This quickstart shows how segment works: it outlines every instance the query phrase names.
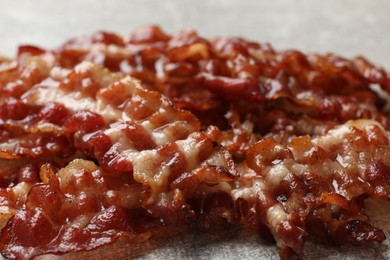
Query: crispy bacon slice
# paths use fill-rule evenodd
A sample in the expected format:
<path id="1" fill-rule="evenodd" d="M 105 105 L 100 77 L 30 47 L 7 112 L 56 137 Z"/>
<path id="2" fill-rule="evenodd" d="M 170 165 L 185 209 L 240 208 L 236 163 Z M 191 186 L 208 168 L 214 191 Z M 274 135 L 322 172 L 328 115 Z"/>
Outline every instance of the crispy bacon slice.
<path id="1" fill-rule="evenodd" d="M 387 93 L 390 89 L 390 81 L 385 71 L 361 57 L 350 60 L 331 54 L 327 55 L 305 55 L 298 51 L 292 50 L 277 52 L 268 44 L 260 44 L 237 38 L 218 38 L 208 41 L 189 29 L 174 35 L 167 35 L 157 27 L 146 27 L 135 31 L 128 39 L 124 38 L 120 41 L 110 33 L 99 32 L 91 37 L 80 37 L 71 40 L 58 49 L 60 63 L 64 66 L 74 66 L 82 60 L 88 60 L 102 65 L 113 71 L 123 71 L 141 80 L 145 86 L 158 90 L 168 97 L 179 107 L 189 109 L 197 114 L 207 128 L 212 114 L 214 123 L 221 127 L 226 122 L 222 116 L 231 108 L 225 104 L 246 103 L 240 111 L 242 116 L 251 116 L 257 130 L 261 132 L 270 131 L 275 119 L 267 117 L 263 114 L 258 118 L 257 112 L 247 111 L 248 103 L 252 106 L 263 106 L 262 100 L 267 100 L 267 111 L 280 110 L 289 118 L 310 113 L 313 118 L 325 118 L 329 120 L 336 120 L 338 124 L 357 118 L 375 118 L 388 128 L 388 121 L 381 113 L 384 101 L 370 88 L 370 84 L 377 84 Z M 273 106 L 282 101 L 287 103 Z"/>
<path id="2" fill-rule="evenodd" d="M 385 238 L 384 233 L 371 225 L 363 210 L 362 199 L 369 197 L 375 198 L 383 196 L 388 196 L 390 187 L 388 159 L 389 153 L 389 135 L 377 121 L 367 120 L 350 121 L 314 138 L 303 136 L 293 139 L 287 144 L 279 143 L 271 137 L 262 140 L 253 146 L 247 153 L 246 166 L 242 166 L 243 170 L 243 175 L 237 188 L 231 191 L 236 200 L 242 199 L 247 203 L 246 207 L 255 210 L 259 223 L 254 224 L 267 226 L 275 238 L 278 245 L 281 249 L 281 258 L 289 258 L 293 255 L 301 256 L 304 238 L 309 230 L 305 226 L 310 225 L 320 228 L 337 241 L 363 244 L 372 241 L 382 242 Z M 248 211 L 247 218 L 251 217 Z"/>
<path id="3" fill-rule="evenodd" d="M 159 93 L 144 89 L 128 76 L 111 73 L 97 65 L 85 62 L 70 70 L 53 67 L 46 78 L 30 88 L 18 98 L 10 97 L 4 101 L 2 113 L 2 126 L 5 131 L 5 142 L 1 143 L 3 160 L 17 161 L 32 160 L 32 166 L 39 174 L 34 181 L 19 179 L 2 190 L 2 229 L 0 244 L 3 254 L 8 257 L 27 258 L 43 253 L 85 250 L 112 243 L 120 237 L 130 238 L 134 241 L 145 239 L 166 226 L 175 227 L 176 232 L 188 227 L 189 223 L 203 213 L 203 208 L 192 208 L 193 200 L 208 199 L 210 194 L 216 194 L 229 202 L 229 195 L 235 171 L 231 156 L 217 141 L 222 138 L 219 130 L 214 127 L 201 133 L 199 121 L 189 112 L 175 108 L 170 101 Z M 208 216 L 222 217 L 232 222 L 238 218 L 230 208 L 226 208 L 223 214 L 221 209 Z M 64 167 L 60 169 L 49 164 L 60 153 Z M 9 170 L 11 175 L 17 174 L 17 165 Z M 75 158 L 88 158 L 97 162 L 100 168 L 90 161 Z M 64 138 L 68 143 L 53 143 Z M 185 189 L 191 183 L 191 192 Z M 29 230 L 29 236 L 25 236 L 25 230 Z M 70 149 L 73 153 L 62 154 Z M 144 222 L 138 218 L 149 220 Z"/>
<path id="4" fill-rule="evenodd" d="M 137 239 L 147 236 L 147 231 L 143 230 L 137 226 L 139 220 L 132 220 L 133 216 L 138 214 L 135 209 L 139 206 L 139 196 L 141 196 L 141 186 L 136 184 L 129 175 L 121 174 L 112 175 L 103 172 L 93 162 L 79 159 L 73 161 L 56 173 L 47 169 L 40 168 L 48 177 L 41 183 L 33 186 L 28 193 L 25 206 L 13 216 L 2 231 L 0 238 L 3 253 L 6 257 L 15 258 L 27 258 L 47 252 L 64 252 L 94 248 L 98 246 L 111 243 L 121 236 L 121 232 L 142 233 Z"/>

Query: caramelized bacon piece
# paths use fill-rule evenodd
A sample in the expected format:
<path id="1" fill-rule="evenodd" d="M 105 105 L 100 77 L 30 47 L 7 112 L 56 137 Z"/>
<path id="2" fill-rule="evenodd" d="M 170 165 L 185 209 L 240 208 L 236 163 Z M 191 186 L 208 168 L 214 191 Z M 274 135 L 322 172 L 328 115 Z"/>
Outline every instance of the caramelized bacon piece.
<path id="1" fill-rule="evenodd" d="M 114 71 L 120 70 L 141 80 L 145 86 L 158 90 L 168 97 L 179 107 L 189 109 L 196 113 L 207 111 L 206 116 L 200 118 L 206 129 L 209 115 L 215 116 L 214 121 L 222 121 L 224 112 L 230 108 L 227 104 L 235 104 L 241 100 L 255 104 L 264 99 L 271 100 L 270 104 L 279 102 L 283 99 L 287 99 L 293 104 L 288 106 L 276 104 L 277 107 L 287 113 L 289 117 L 312 112 L 312 117 L 321 118 L 325 116 L 329 119 L 337 118 L 337 123 L 344 123 L 349 120 L 359 118 L 374 118 L 389 128 L 388 120 L 381 115 L 381 98 L 368 85 L 377 83 L 385 91 L 389 90 L 389 79 L 384 70 L 370 63 L 361 57 L 350 60 L 331 54 L 327 55 L 305 55 L 300 52 L 289 50 L 278 53 L 267 44 L 260 44 L 237 38 L 218 38 L 208 41 L 189 29 L 174 35 L 167 35 L 157 27 L 143 27 L 136 31 L 129 37 L 130 41 L 116 42 L 94 41 L 97 36 L 76 38 L 63 45 L 58 51 L 62 60 L 67 58 L 69 52 L 80 52 L 80 57 L 72 63 L 72 67 L 84 59 L 101 64 Z M 261 132 L 271 131 L 263 127 L 277 123 L 258 120 L 254 121 L 256 129 Z M 364 103 L 364 106 L 356 106 L 357 103 Z M 244 108 L 240 113 L 247 113 Z M 266 110 L 274 110 L 272 106 Z"/>
<path id="2" fill-rule="evenodd" d="M 102 167 L 108 171 L 123 171 L 132 172 L 133 159 L 140 151 L 153 149 L 158 147 L 181 139 L 185 139 L 189 134 L 200 130 L 199 122 L 191 113 L 175 108 L 170 101 L 157 92 L 148 91 L 139 87 L 134 88 L 131 98 L 124 106 L 122 114 L 122 120 L 112 124 L 107 128 L 82 136 L 78 142 L 78 147 L 83 150 L 89 151 L 93 157 L 97 159 Z"/>
<path id="3" fill-rule="evenodd" d="M 140 205 L 141 186 L 133 182 L 130 175 L 122 174 L 113 175 L 105 173 L 90 161 L 74 160 L 56 174 L 52 175 L 47 182 L 33 186 L 27 196 L 26 207 L 20 210 L 11 219 L 1 233 L 0 242 L 2 252 L 6 257 L 15 258 L 28 258 L 40 254 L 50 252 L 65 252 L 86 249 L 91 249 L 101 245 L 112 243 L 120 237 L 123 232 L 140 233 L 139 240 L 143 236 L 148 237 L 147 230 L 142 230 L 137 219 L 133 219 L 137 209 Z"/>
<path id="4" fill-rule="evenodd" d="M 230 154 L 218 144 L 222 134 L 213 126 L 205 132 L 201 132 L 198 120 L 189 112 L 175 108 L 170 101 L 159 93 L 144 89 L 128 76 L 113 74 L 97 65 L 85 62 L 70 70 L 53 67 L 48 78 L 33 86 L 18 99 L 10 98 L 5 101 L 2 112 L 2 125 L 8 136 L 1 145 L 3 158 L 8 160 L 30 158 L 36 161 L 33 166 L 40 165 L 39 178 L 31 183 L 21 178 L 16 186 L 4 190 L 2 223 L 4 227 L 0 239 L 1 251 L 8 257 L 31 257 L 42 253 L 86 250 L 112 243 L 120 237 L 134 237 L 134 241 L 141 240 L 168 226 L 175 227 L 175 232 L 186 229 L 190 223 L 201 217 L 205 209 L 194 208 L 191 204 L 195 200 L 208 199 L 212 196 L 218 196 L 221 203 L 227 200 L 228 206 L 234 204 L 229 195 L 235 170 Z M 61 154 L 70 163 L 57 172 L 50 164 L 38 164 L 69 149 L 74 149 L 73 153 Z M 206 217 L 225 218 L 231 222 L 238 221 L 238 215 L 229 208 L 219 207 Z M 88 157 L 99 163 L 100 168 L 90 161 L 78 160 L 71 161 L 74 152 L 81 158 Z M 68 140 L 67 144 L 52 145 L 54 141 L 64 139 Z M 191 185 L 192 192 L 186 193 L 187 185 Z M 148 221 L 133 220 L 133 215 Z M 25 236 L 23 230 L 29 230 L 30 236 Z"/>
<path id="5" fill-rule="evenodd" d="M 389 195 L 390 181 L 388 168 L 389 144 L 389 136 L 377 122 L 369 120 L 357 120 L 348 122 L 312 139 L 308 136 L 302 136 L 294 139 L 285 145 L 277 142 L 271 137 L 260 141 L 248 150 L 246 163 L 249 169 L 245 169 L 239 187 L 232 192 L 236 199 L 242 199 L 252 203 L 261 223 L 267 226 L 274 236 L 281 251 L 282 258 L 289 258 L 293 255 L 301 256 L 304 238 L 307 234 L 306 223 L 315 223 L 337 241 L 364 244 L 371 241 L 382 242 L 385 238 L 384 233 L 371 225 L 368 218 L 362 210 L 361 198 L 368 196 L 374 198 Z"/>

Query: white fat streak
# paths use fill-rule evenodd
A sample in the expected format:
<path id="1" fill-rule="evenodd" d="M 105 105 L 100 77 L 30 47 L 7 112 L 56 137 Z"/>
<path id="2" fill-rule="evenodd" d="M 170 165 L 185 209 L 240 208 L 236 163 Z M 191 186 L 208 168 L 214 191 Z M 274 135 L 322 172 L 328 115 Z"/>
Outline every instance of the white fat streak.
<path id="1" fill-rule="evenodd" d="M 120 154 L 124 154 L 130 152 L 136 151 L 134 148 L 133 144 L 129 140 L 122 130 L 126 127 L 120 123 L 116 123 L 111 125 L 109 129 L 105 130 L 104 133 L 105 134 L 110 138 L 113 144 L 115 144 L 117 149 Z"/>
<path id="2" fill-rule="evenodd" d="M 290 168 L 291 168 L 292 172 L 294 172 L 295 175 L 300 176 L 305 172 L 309 169 L 308 168 L 307 165 L 302 164 L 298 163 L 293 163 Z"/>
<path id="3" fill-rule="evenodd" d="M 0 73 L 5 72 L 9 71 L 7 70 L 15 69 L 18 65 L 17 61 L 9 61 L 1 62 L 1 55 L 0 58 Z"/>
<path id="4" fill-rule="evenodd" d="M 388 92 L 383 90 L 380 86 L 379 84 L 370 84 L 370 86 L 369 86 L 371 89 L 373 91 L 381 97 L 382 99 L 386 101 L 386 104 L 383 110 L 383 112 L 390 112 L 390 96 Z"/>
<path id="5" fill-rule="evenodd" d="M 345 162 L 344 158 L 339 154 L 338 154 L 336 158 L 336 160 L 341 166 L 345 168 L 349 166 L 349 164 Z"/>
<path id="6" fill-rule="evenodd" d="M 8 220 L 14 213 L 14 210 L 9 207 L 10 206 L 0 205 L 0 223 L 2 219 L 5 218 Z M 4 226 L 0 225 L 0 229 L 1 228 Z"/>
<path id="7" fill-rule="evenodd" d="M 198 145 L 198 141 L 191 136 L 190 135 L 187 139 L 178 141 L 176 143 L 179 149 L 183 154 L 186 157 L 187 161 L 188 169 L 193 169 L 198 166 L 199 162 L 198 157 L 200 150 L 200 146 Z"/>
<path id="8" fill-rule="evenodd" d="M 176 141 L 177 137 L 174 135 L 174 131 L 172 131 L 172 128 L 180 127 L 181 128 L 187 128 L 187 132 L 193 132 L 192 125 L 191 125 L 184 121 L 172 121 L 171 123 L 155 128 L 151 122 L 146 120 L 147 121 L 142 122 L 141 125 L 150 135 L 152 139 L 158 146 L 163 145 L 170 142 Z"/>
<path id="9" fill-rule="evenodd" d="M 16 146 L 20 144 L 20 140 L 18 139 L 9 139 L 5 142 L 2 142 L 0 145 L 0 151 L 8 153 L 7 152 L 13 151 Z"/>
<path id="10" fill-rule="evenodd" d="M 124 126 L 120 124 L 120 122 L 111 125 L 111 128 L 108 129 L 103 132 L 111 139 L 111 140 L 119 154 L 121 154 L 128 162 L 135 163 L 135 161 L 142 162 L 142 160 L 138 157 L 146 156 L 147 151 L 142 151 L 140 152 L 134 148 L 133 143 L 129 141 L 129 140 L 122 130 L 123 130 Z M 141 156 L 138 154 L 142 153 L 142 155 Z"/>
<path id="11" fill-rule="evenodd" d="M 25 201 L 27 200 L 27 196 L 29 192 L 33 185 L 25 182 L 20 182 L 22 183 L 19 183 L 15 186 L 11 188 L 11 189 L 15 196 L 15 201 Z M 0 205 L 0 230 L 4 228 L 10 218 L 16 213 L 17 209 L 15 209 L 9 206 L 4 205 Z"/>
<path id="12" fill-rule="evenodd" d="M 188 50 L 188 56 L 192 56 L 198 54 L 200 54 L 202 57 L 207 59 L 209 55 L 208 56 L 208 52 L 207 45 L 203 43 L 195 43 L 197 44 L 192 44 Z"/>
<path id="13" fill-rule="evenodd" d="M 127 56 L 131 55 L 131 51 L 125 48 L 115 45 L 111 44 L 107 45 L 102 43 L 96 43 L 92 45 L 85 48 L 85 49 L 91 57 L 92 56 L 96 54 L 103 53 L 106 55 L 111 56 L 121 56 L 119 57 Z M 77 49 L 81 47 L 77 46 Z"/>
<path id="14" fill-rule="evenodd" d="M 35 127 L 37 128 L 30 128 L 30 132 L 34 133 L 37 132 L 58 132 L 62 130 L 60 126 L 47 122 L 41 122 Z M 29 130 L 27 126 L 25 127 L 27 131 Z"/>
<path id="15" fill-rule="evenodd" d="M 333 129 L 329 131 L 326 135 L 315 138 L 312 140 L 313 144 L 321 147 L 327 151 L 329 151 L 335 146 L 344 142 L 345 136 L 351 132 L 351 128 L 355 128 L 359 130 L 364 131 L 367 127 L 372 126 L 376 126 L 387 136 L 386 132 L 382 125 L 378 122 L 374 120 L 366 119 L 360 119 L 356 120 L 351 120 L 342 125 L 340 125 Z M 361 157 L 365 155 L 362 153 L 358 155 L 346 154 L 342 157 L 339 153 L 336 158 L 336 163 L 331 164 L 327 164 L 328 169 L 323 169 L 322 173 L 323 172 L 334 172 L 337 168 L 341 167 L 345 169 L 356 169 L 362 177 L 366 169 L 366 164 L 360 164 L 356 165 L 356 160 L 355 156 Z"/>
<path id="16" fill-rule="evenodd" d="M 72 227 L 75 226 L 73 227 L 83 228 L 87 226 L 91 221 L 94 216 L 94 214 L 88 213 L 84 214 L 82 214 L 75 218 L 71 223 L 72 223 Z"/>
<path id="17" fill-rule="evenodd" d="M 340 166 L 337 162 L 329 160 L 325 161 L 318 170 L 318 174 L 326 178 L 332 177 L 334 173 L 338 170 L 340 170 Z"/>
<path id="18" fill-rule="evenodd" d="M 50 76 L 55 80 L 59 81 L 63 80 L 68 76 L 71 71 L 72 70 L 62 68 L 60 67 L 54 67 L 50 72 Z"/>
<path id="19" fill-rule="evenodd" d="M 337 145 L 337 144 L 342 142 L 347 134 L 351 132 L 351 128 L 354 127 L 360 130 L 364 130 L 367 126 L 373 125 L 378 126 L 385 134 L 385 131 L 382 125 L 376 121 L 375 120 L 365 119 L 360 119 L 356 120 L 353 120 L 349 121 L 342 125 L 340 125 L 335 128 L 331 130 L 325 135 L 315 138 L 312 140 L 313 144 L 321 147 L 325 149 L 325 150 L 329 150 L 332 146 Z"/>
<path id="20" fill-rule="evenodd" d="M 61 189 L 63 189 L 67 186 L 72 183 L 72 179 L 74 178 L 78 178 L 84 174 L 86 172 L 92 172 L 99 169 L 94 162 L 86 160 L 80 159 L 76 159 L 72 161 L 65 167 L 60 169 L 57 174 L 60 183 Z"/>
<path id="21" fill-rule="evenodd" d="M 74 69 L 76 73 L 81 73 L 91 70 L 95 65 L 96 67 L 96 65 L 90 62 L 85 61 L 83 62 L 82 62 L 77 65 L 76 65 Z"/>
<path id="22" fill-rule="evenodd" d="M 209 165 L 220 166 L 227 168 L 228 168 L 228 165 L 223 153 L 217 150 L 206 160 L 201 164 L 205 165 Z"/>
<path id="23" fill-rule="evenodd" d="M 20 182 L 22 183 L 19 183 L 15 186 L 12 189 L 13 193 L 18 197 L 27 198 L 27 195 L 33 185 L 29 183 L 24 182 Z"/>
<path id="24" fill-rule="evenodd" d="M 153 177 L 156 172 L 155 165 L 156 158 L 159 156 L 157 150 L 146 150 L 140 152 L 134 156 L 133 161 L 133 171 L 134 179 L 138 182 L 143 183 L 147 183 L 151 184 L 150 182 L 152 181 Z"/>
<path id="25" fill-rule="evenodd" d="M 121 116 L 121 111 L 107 104 L 101 100 L 95 100 L 90 97 L 83 96 L 78 92 L 68 92 L 55 88 L 46 87 L 42 86 L 39 86 L 32 89 L 32 92 L 27 92 L 27 95 L 23 96 L 23 100 L 29 103 L 40 105 L 44 105 L 50 102 L 55 102 L 63 104 L 66 108 L 73 112 L 83 110 L 88 110 L 95 113 L 99 114 L 103 117 L 105 121 L 110 121 L 115 120 Z"/>
<path id="26" fill-rule="evenodd" d="M 147 202 L 151 203 L 158 197 L 155 193 L 162 189 L 164 189 L 167 184 L 168 178 L 170 174 L 170 163 L 160 165 L 156 170 L 156 161 L 159 156 L 158 152 L 155 148 L 154 150 L 148 150 L 142 151 L 137 154 L 133 155 L 134 179 L 138 182 L 150 185 L 153 192 L 151 199 Z M 178 146 L 178 150 L 186 157 L 187 161 L 187 167 L 186 171 L 190 171 L 196 168 L 199 164 L 198 156 L 200 151 L 200 147 L 197 140 L 191 136 L 184 140 L 177 141 L 176 144 Z M 209 163 L 213 163 L 216 165 L 224 165 L 220 157 L 214 155 L 206 161 Z"/>
<path id="27" fill-rule="evenodd" d="M 50 72 L 50 76 L 55 80 L 47 81 L 49 85 L 36 85 L 22 96 L 22 100 L 28 103 L 41 105 L 45 105 L 49 102 L 55 102 L 63 104 L 68 109 L 73 112 L 81 110 L 87 110 L 101 115 L 104 119 L 107 122 L 120 119 L 123 115 L 121 111 L 102 100 L 102 99 L 83 96 L 82 93 L 77 91 L 69 92 L 59 89 L 57 81 L 62 81 L 72 71 L 56 67 L 55 67 Z M 88 62 L 82 62 L 73 69 L 77 73 L 82 73 L 86 71 L 91 71 L 93 79 L 103 86 L 108 86 L 114 82 L 117 81 L 121 82 L 126 89 L 126 93 L 130 96 L 132 95 L 137 86 L 140 86 L 139 81 L 134 79 L 129 76 L 124 76 L 121 74 L 110 74 L 108 70 L 100 70 L 95 64 Z"/>
<path id="28" fill-rule="evenodd" d="M 281 163 L 271 167 L 268 172 L 266 178 L 267 182 L 273 186 L 274 187 L 278 186 L 281 181 L 290 171 L 284 164 Z"/>
<path id="29" fill-rule="evenodd" d="M 287 213 L 284 211 L 282 205 L 278 204 L 276 204 L 274 205 L 268 209 L 267 214 L 267 221 L 272 228 L 273 226 L 274 230 L 282 221 L 287 219 L 288 217 Z"/>
<path id="30" fill-rule="evenodd" d="M 168 178 L 171 173 L 169 165 L 167 165 L 163 164 L 161 168 L 159 170 L 153 177 L 153 181 L 157 186 L 162 188 L 166 188 L 167 182 L 168 182 Z"/>
<path id="31" fill-rule="evenodd" d="M 167 187 L 168 183 L 168 178 L 171 173 L 169 165 L 158 165 L 161 167 L 156 167 L 156 159 L 159 155 L 157 150 L 146 150 L 133 155 L 133 174 L 135 181 L 151 187 L 151 196 L 147 203 L 149 204 L 154 202 L 157 200 L 161 190 L 163 190 Z"/>
<path id="32" fill-rule="evenodd" d="M 254 180 L 253 183 L 252 187 L 248 187 L 236 189 L 235 188 L 232 192 L 232 197 L 236 200 L 240 198 L 245 199 L 243 200 L 249 201 L 254 199 L 257 198 L 257 194 L 258 194 L 266 189 L 266 187 L 263 181 L 259 180 Z"/>
<path id="33" fill-rule="evenodd" d="M 141 123 L 141 126 L 148 132 L 151 137 L 151 138 L 158 146 L 171 142 L 173 138 L 172 137 L 169 132 L 165 133 L 162 131 L 154 128 L 156 127 L 148 120 L 146 120 Z"/>
<path id="34" fill-rule="evenodd" d="M 164 101 L 162 105 L 152 116 L 149 117 L 151 118 L 155 116 L 163 115 L 167 117 L 169 122 L 173 122 L 162 126 L 157 127 L 150 122 L 150 120 L 146 120 L 141 123 L 142 127 L 149 133 L 153 141 L 158 145 L 162 145 L 176 140 L 174 136 L 170 133 L 168 126 L 180 123 L 173 119 L 175 119 L 175 112 L 168 108 L 168 109 L 164 107 Z M 187 125 L 184 122 L 183 126 Z"/>

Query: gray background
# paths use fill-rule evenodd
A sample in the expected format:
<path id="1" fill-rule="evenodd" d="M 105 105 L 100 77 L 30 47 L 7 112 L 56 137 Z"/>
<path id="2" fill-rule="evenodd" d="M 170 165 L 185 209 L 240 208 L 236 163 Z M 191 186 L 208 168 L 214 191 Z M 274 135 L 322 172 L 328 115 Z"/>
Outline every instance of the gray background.
<path id="1" fill-rule="evenodd" d="M 55 47 L 71 36 L 91 33 L 102 29 L 127 34 L 139 25 L 159 24 L 168 32 L 175 32 L 184 27 L 196 28 L 201 35 L 209 36 L 224 35 L 243 36 L 254 40 L 271 42 L 278 49 L 294 48 L 306 51 L 324 52 L 336 52 L 350 58 L 361 53 L 374 62 L 390 68 L 390 0 L 328 0 L 324 1 L 308 0 L 177 0 L 170 1 L 156 0 L 86 0 L 82 1 L 70 0 L 61 1 L 47 0 L 0 0 L 0 54 L 11 56 L 15 54 L 17 45 L 28 43 L 51 48 Z"/>
<path id="2" fill-rule="evenodd" d="M 169 34 L 186 27 L 195 28 L 202 36 L 228 35 L 241 36 L 254 40 L 271 43 L 277 49 L 295 48 L 307 52 L 317 52 L 322 53 L 335 52 L 349 58 L 361 54 L 390 70 L 390 0 L 329 0 L 325 1 L 303 0 L 203 0 L 177 0 L 173 1 L 143 0 L 120 1 L 92 0 L 79 1 L 73 0 L 58 1 L 50 0 L 0 0 L 0 53 L 10 57 L 14 57 L 18 44 L 32 44 L 48 48 L 54 48 L 72 36 L 92 33 L 98 30 L 105 30 L 128 34 L 138 26 L 150 24 L 160 24 Z M 120 259 L 138 255 L 146 259 L 278 259 L 276 246 L 265 243 L 254 234 L 231 229 L 215 235 L 193 234 L 169 240 L 147 242 L 134 252 L 119 245 L 109 249 L 101 249 L 90 253 L 72 254 L 62 258 L 72 259 L 97 258 L 107 258 Z M 390 259 L 388 244 L 363 248 L 320 245 L 309 241 L 305 249 L 306 259 Z M 389 234 L 390 208 L 382 208 L 383 201 L 374 207 L 379 209 L 379 215 L 373 220 Z"/>

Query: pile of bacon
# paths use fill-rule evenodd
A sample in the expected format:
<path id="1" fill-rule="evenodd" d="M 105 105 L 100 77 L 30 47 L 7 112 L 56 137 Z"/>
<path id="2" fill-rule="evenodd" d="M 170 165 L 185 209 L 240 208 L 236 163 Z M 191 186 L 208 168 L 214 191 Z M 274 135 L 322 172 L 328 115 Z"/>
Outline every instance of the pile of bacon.
<path id="1" fill-rule="evenodd" d="M 364 211 L 364 199 L 390 196 L 390 176 L 389 109 L 386 96 L 390 91 L 390 79 L 384 70 L 373 65 L 361 57 L 349 60 L 333 55 L 305 55 L 297 51 L 276 52 L 267 44 L 259 44 L 239 38 L 218 38 L 207 40 L 188 30 L 169 36 L 154 26 L 137 29 L 129 38 L 104 32 L 72 39 L 56 50 L 49 51 L 31 46 L 21 46 L 16 59 L 0 58 L 0 251 L 5 258 L 29 258 L 42 254 L 90 250 L 103 245 L 112 244 L 120 238 L 135 244 L 154 236 L 171 235 L 197 228 L 206 229 L 226 223 L 251 227 L 264 235 L 271 234 L 279 247 L 281 259 L 302 257 L 304 241 L 309 234 L 331 238 L 340 243 L 365 244 L 384 241 L 385 235 L 381 230 L 373 226 Z"/>

